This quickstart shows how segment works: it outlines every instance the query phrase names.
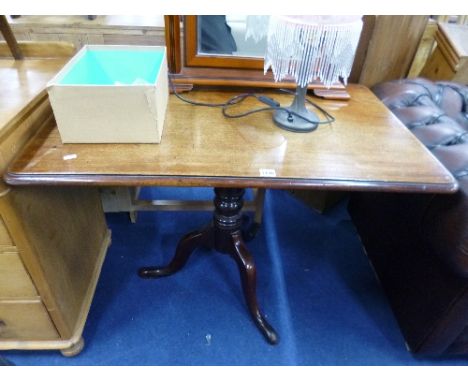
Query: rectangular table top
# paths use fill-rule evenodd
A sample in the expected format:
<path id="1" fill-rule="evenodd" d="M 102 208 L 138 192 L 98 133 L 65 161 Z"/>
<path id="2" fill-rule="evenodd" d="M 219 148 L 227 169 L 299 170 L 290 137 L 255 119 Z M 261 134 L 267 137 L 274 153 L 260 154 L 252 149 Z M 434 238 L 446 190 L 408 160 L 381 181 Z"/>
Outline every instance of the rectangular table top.
<path id="1" fill-rule="evenodd" d="M 274 124 L 271 111 L 258 113 L 236 119 L 226 119 L 220 109 L 190 105 L 170 95 L 161 144 L 62 144 L 57 128 L 53 122 L 40 132 L 10 166 L 5 176 L 7 183 L 14 185 L 61 185 L 194 186 L 294 188 L 448 193 L 457 191 L 457 182 L 445 168 L 386 107 L 367 87 L 351 84 L 347 89 L 351 96 L 350 101 L 313 100 L 336 118 L 334 123 L 320 125 L 315 131 L 308 133 L 295 133 L 281 129 Z M 230 91 L 197 90 L 184 94 L 184 97 L 203 102 L 220 103 L 238 93 Z M 266 106 L 253 99 L 248 99 L 228 112 L 236 113 Z M 292 102 L 292 95 L 269 91 L 265 93 L 287 106 Z"/>

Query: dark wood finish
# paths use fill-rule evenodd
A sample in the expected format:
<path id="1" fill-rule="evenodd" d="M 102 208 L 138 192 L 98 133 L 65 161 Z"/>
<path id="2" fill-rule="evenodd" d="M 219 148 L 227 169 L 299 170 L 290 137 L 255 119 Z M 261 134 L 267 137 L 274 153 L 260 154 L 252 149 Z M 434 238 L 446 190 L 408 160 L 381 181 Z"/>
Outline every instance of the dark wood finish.
<path id="1" fill-rule="evenodd" d="M 166 42 L 167 54 L 168 68 L 170 73 L 179 73 L 181 69 L 180 42 L 180 22 L 179 17 L 164 15 L 165 25 L 165 38 Z"/>
<path id="2" fill-rule="evenodd" d="M 330 99 L 336 100 L 347 101 L 351 98 L 348 92 L 341 90 L 324 89 L 320 89 L 316 88 L 317 89 L 313 89 L 313 94 L 314 96 L 322 98 L 332 100 Z"/>
<path id="3" fill-rule="evenodd" d="M 264 74 L 263 71 L 255 70 L 231 69 L 193 67 L 182 67 L 180 73 L 170 76 L 176 85 L 184 85 L 214 86 L 262 88 L 278 88 L 295 89 L 298 85 L 293 81 L 287 81 L 275 82 L 271 71 Z M 322 83 L 314 82 L 309 85 L 309 89 L 321 89 L 325 92 L 327 89 Z M 335 91 L 339 90 L 346 91 L 345 87 L 341 84 L 334 84 L 331 89 Z"/>
<path id="4" fill-rule="evenodd" d="M 268 342 L 275 345 L 278 341 L 278 336 L 272 327 L 265 319 L 260 311 L 256 296 L 256 269 L 255 264 L 244 242 L 241 230 L 242 218 L 243 195 L 245 190 L 241 188 L 215 188 L 216 196 L 214 200 L 215 209 L 213 223 L 206 229 L 190 233 L 183 237 L 178 245 L 174 257 L 166 267 L 144 267 L 139 270 L 140 277 L 147 278 L 156 278 L 171 275 L 183 268 L 196 248 L 201 246 L 210 248 L 222 253 L 230 255 L 237 263 L 241 277 L 242 285 L 248 308 L 255 323 Z"/>
<path id="5" fill-rule="evenodd" d="M 9 25 L 8 21 L 4 15 L 0 15 L 0 30 L 10 50 L 13 57 L 18 60 L 23 59 L 23 55 L 14 35 Z"/>
<path id="6" fill-rule="evenodd" d="M 165 125 L 161 144 L 62 144 L 57 128 L 52 123 L 45 127 L 10 167 L 5 177 L 8 183 L 18 185 L 31 184 L 70 185 L 75 184 L 144 186 L 148 185 L 283 188 L 294 188 L 423 192 L 454 192 L 458 185 L 452 176 L 376 97 L 368 88 L 358 85 L 350 85 L 351 100 L 347 102 L 316 99 L 317 103 L 336 118 L 335 123 L 322 125 L 314 132 L 301 134 L 286 131 L 274 126 L 270 112 L 257 113 L 241 119 L 226 119 L 219 109 L 193 106 L 181 101 L 174 96 L 170 96 Z M 198 101 L 220 103 L 237 93 L 197 90 L 186 96 Z M 291 95 L 266 92 L 286 106 L 291 102 Z M 239 112 L 262 106 L 255 101 L 249 99 L 235 111 Z M 274 170 L 276 177 L 260 176 L 261 169 Z"/>
<path id="7" fill-rule="evenodd" d="M 277 128 L 272 121 L 270 113 L 257 113 L 241 119 L 226 119 L 218 109 L 190 105 L 171 95 L 169 101 L 164 132 L 161 144 L 62 144 L 55 124 L 50 120 L 10 167 L 5 178 L 10 184 L 49 185 L 68 185 L 72 184 L 100 186 L 109 184 L 133 186 L 152 185 L 195 186 L 217 186 L 213 225 L 206 229 L 189 234 L 180 241 L 173 259 L 167 267 L 147 267 L 140 270 L 141 277 L 158 277 L 173 274 L 185 265 L 191 253 L 201 244 L 233 257 L 239 267 L 244 293 L 251 316 L 267 341 L 274 344 L 278 339 L 274 330 L 265 320 L 259 309 L 255 291 L 255 266 L 242 237 L 241 227 L 242 189 L 248 187 L 265 187 L 400 191 L 439 192 L 454 192 L 458 186 L 453 177 L 366 87 L 354 85 L 349 88 L 351 101 L 316 100 L 319 105 L 335 116 L 336 122 L 322 126 L 311 133 L 298 134 Z M 218 103 L 225 101 L 236 93 L 197 90 L 190 93 L 190 98 L 200 102 Z M 289 94 L 268 92 L 269 96 L 276 98 L 283 105 L 289 104 L 292 98 Z M 246 103 L 236 107 L 236 112 L 243 112 L 260 106 L 249 98 Z M 265 176 L 262 170 L 267 170 L 273 177 Z"/>
<path id="8" fill-rule="evenodd" d="M 181 45 L 182 34 L 180 28 L 182 21 L 181 16 L 177 15 L 164 15 L 165 29 L 165 35 L 167 52 L 167 56 L 169 72 L 173 74 L 179 74 L 182 68 L 182 55 L 183 49 Z"/>

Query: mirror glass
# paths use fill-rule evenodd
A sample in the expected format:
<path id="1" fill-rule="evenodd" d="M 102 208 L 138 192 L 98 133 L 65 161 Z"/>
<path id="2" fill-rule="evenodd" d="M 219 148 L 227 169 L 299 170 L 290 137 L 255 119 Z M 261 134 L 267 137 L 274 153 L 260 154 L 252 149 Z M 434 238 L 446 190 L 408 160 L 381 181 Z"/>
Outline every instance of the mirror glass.
<path id="1" fill-rule="evenodd" d="M 263 58 L 266 47 L 266 30 L 269 16 L 224 15 L 197 15 L 198 41 L 198 54 L 235 56 L 259 58 Z"/>

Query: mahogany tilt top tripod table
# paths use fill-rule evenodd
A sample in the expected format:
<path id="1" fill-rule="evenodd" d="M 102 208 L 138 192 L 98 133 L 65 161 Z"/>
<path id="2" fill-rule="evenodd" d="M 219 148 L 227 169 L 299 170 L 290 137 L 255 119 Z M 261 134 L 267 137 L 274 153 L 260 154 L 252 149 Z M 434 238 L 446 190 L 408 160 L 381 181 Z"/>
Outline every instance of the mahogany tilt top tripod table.
<path id="1" fill-rule="evenodd" d="M 241 188 L 215 188 L 216 196 L 214 200 L 215 210 L 212 224 L 203 230 L 191 232 L 182 238 L 179 243 L 172 261 L 165 267 L 144 267 L 139 270 L 139 276 L 146 278 L 154 278 L 171 275 L 181 269 L 186 263 L 189 257 L 197 247 L 203 246 L 231 256 L 237 263 L 241 277 L 244 294 L 250 312 L 256 324 L 269 343 L 276 344 L 278 340 L 277 334 L 260 312 L 256 296 L 256 270 L 254 261 L 245 244 L 241 230 L 243 197 L 245 190 Z"/>
<path id="2" fill-rule="evenodd" d="M 62 144 L 56 126 L 52 123 L 47 124 L 10 166 L 4 178 L 10 185 L 124 186 L 144 187 L 148 186 L 215 187 L 215 209 L 213 223 L 204 229 L 190 233 L 179 242 L 174 257 L 167 266 L 141 268 L 139 275 L 148 278 L 172 275 L 182 268 L 193 251 L 200 246 L 206 246 L 230 255 L 237 262 L 249 311 L 259 329 L 270 343 L 277 343 L 278 336 L 259 310 L 256 295 L 256 268 L 242 237 L 241 226 L 242 199 L 245 188 L 267 188 L 325 190 L 451 193 L 457 190 L 456 180 L 366 86 L 349 85 L 347 89 L 352 99 L 348 101 L 317 100 L 317 104 L 335 116 L 335 122 L 329 125 L 320 125 L 313 133 L 299 134 L 281 129 L 274 125 L 270 113 L 258 113 L 239 119 L 225 119 L 218 109 L 195 107 L 170 96 L 161 144 Z M 190 93 L 191 98 L 200 102 L 221 103 L 232 97 L 235 93 L 206 90 L 198 90 Z M 266 93 L 284 105 L 291 104 L 291 95 Z M 255 101 L 248 100 L 238 108 L 240 112 L 258 107 Z"/>

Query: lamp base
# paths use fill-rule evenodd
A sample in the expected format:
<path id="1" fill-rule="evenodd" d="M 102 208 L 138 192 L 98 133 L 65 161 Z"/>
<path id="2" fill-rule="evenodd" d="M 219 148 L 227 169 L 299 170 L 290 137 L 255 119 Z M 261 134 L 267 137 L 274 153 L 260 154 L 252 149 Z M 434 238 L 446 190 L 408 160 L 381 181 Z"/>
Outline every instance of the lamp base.
<path id="1" fill-rule="evenodd" d="M 297 88 L 295 97 L 291 106 L 274 111 L 273 119 L 275 124 L 284 129 L 295 132 L 309 132 L 315 130 L 318 126 L 319 118 L 316 113 L 309 110 L 305 107 L 305 98 L 307 90 L 306 86 Z"/>
<path id="2" fill-rule="evenodd" d="M 309 132 L 315 130 L 318 126 L 319 119 L 316 113 L 311 112 L 306 109 L 300 113 L 296 110 L 294 110 L 289 107 L 284 110 L 278 110 L 274 113 L 273 118 L 275 124 L 281 128 L 291 131 L 296 132 Z M 291 110 L 307 119 L 308 120 L 303 119 L 296 115 L 288 113 L 287 110 Z"/>

